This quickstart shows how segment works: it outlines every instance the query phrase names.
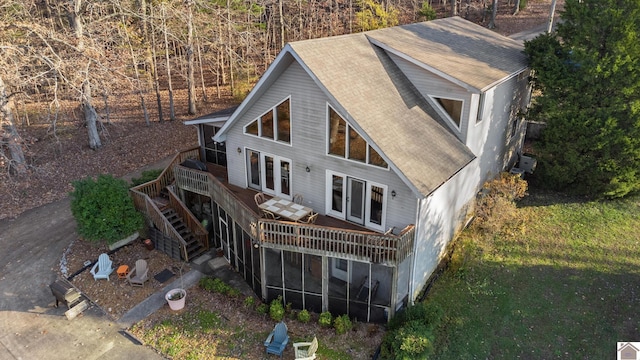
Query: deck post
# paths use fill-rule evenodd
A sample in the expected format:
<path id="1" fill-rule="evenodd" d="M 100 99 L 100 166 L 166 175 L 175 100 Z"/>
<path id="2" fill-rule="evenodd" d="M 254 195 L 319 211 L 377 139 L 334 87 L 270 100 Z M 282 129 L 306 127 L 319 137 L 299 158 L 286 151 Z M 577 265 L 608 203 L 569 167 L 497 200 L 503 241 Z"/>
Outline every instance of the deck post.
<path id="1" fill-rule="evenodd" d="M 322 312 L 328 311 L 329 299 L 328 300 L 329 286 L 329 278 L 328 274 L 329 270 L 328 261 L 328 256 L 322 256 Z"/>

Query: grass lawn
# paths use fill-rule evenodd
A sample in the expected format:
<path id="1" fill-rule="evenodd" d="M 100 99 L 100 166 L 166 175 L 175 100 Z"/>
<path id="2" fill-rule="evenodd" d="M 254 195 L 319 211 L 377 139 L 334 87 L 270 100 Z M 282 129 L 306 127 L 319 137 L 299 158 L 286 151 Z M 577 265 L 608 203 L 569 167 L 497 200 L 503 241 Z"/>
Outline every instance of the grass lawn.
<path id="1" fill-rule="evenodd" d="M 449 269 L 438 279 L 424 301 L 435 303 L 444 310 L 445 316 L 434 339 L 436 359 L 554 359 L 615 359 L 617 341 L 640 341 L 640 198 L 606 202 L 582 201 L 553 194 L 532 191 L 518 205 L 516 221 L 498 234 L 484 235 L 469 229 L 459 239 Z"/>

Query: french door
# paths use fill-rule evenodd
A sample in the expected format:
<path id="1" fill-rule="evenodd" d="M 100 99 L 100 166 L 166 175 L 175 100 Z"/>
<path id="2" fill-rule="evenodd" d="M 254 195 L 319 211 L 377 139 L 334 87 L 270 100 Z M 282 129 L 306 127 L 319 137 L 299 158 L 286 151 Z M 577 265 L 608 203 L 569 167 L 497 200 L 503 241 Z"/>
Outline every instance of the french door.
<path id="1" fill-rule="evenodd" d="M 289 198 L 291 197 L 291 161 L 285 158 L 248 149 L 246 153 L 247 159 L 247 164 L 248 186 L 257 190 L 273 195 Z"/>
<path id="2" fill-rule="evenodd" d="M 330 171 L 327 171 L 326 210 L 326 214 L 377 230 L 384 230 L 384 223 L 386 211 L 386 186 L 361 179 Z"/>

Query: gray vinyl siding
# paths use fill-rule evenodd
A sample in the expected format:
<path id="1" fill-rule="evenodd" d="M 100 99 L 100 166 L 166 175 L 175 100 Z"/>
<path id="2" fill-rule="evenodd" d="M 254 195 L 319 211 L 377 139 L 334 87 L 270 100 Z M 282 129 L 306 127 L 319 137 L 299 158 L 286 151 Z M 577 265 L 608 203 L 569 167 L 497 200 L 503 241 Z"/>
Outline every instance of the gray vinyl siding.
<path id="1" fill-rule="evenodd" d="M 407 77 L 420 93 L 424 97 L 428 99 L 430 94 L 430 96 L 457 99 L 464 101 L 461 117 L 460 130 L 456 129 L 454 125 L 449 122 L 446 123 L 452 131 L 463 143 L 466 142 L 467 130 L 469 123 L 469 118 L 471 99 L 471 93 L 464 88 L 448 80 L 438 76 L 412 63 L 393 54 L 388 55 Z"/>
<path id="2" fill-rule="evenodd" d="M 227 133 L 228 165 L 229 182 L 235 185 L 246 187 L 245 152 L 247 148 L 288 158 L 292 161 L 291 194 L 300 193 L 304 195 L 304 204 L 311 207 L 321 214 L 325 214 L 325 193 L 326 169 L 367 181 L 371 181 L 388 186 L 387 190 L 388 194 L 386 228 L 393 226 L 400 228 L 415 222 L 416 204 L 416 197 L 395 173 L 389 169 L 385 169 L 326 155 L 327 131 L 327 104 L 329 100 L 297 62 L 293 62 L 269 87 L 268 91 L 261 95 Z M 291 97 L 291 145 L 279 143 L 243 134 L 243 127 L 251 122 L 289 96 Z M 243 150 L 242 156 L 235 151 L 238 146 Z M 392 198 L 390 194 L 392 190 L 396 190 L 396 197 Z M 308 166 L 312 170 L 308 173 L 304 170 Z M 367 140 L 366 134 L 360 134 Z"/>

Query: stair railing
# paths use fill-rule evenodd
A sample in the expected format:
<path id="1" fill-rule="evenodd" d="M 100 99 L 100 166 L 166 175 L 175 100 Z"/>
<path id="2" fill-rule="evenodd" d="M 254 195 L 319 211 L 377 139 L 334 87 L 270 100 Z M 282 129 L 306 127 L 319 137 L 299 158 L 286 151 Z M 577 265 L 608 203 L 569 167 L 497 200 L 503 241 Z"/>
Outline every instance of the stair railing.
<path id="1" fill-rule="evenodd" d="M 173 190 L 172 187 L 168 187 L 170 201 L 169 203 L 171 207 L 183 221 L 188 229 L 190 229 L 196 241 L 207 250 L 209 250 L 208 235 L 208 231 L 203 227 L 201 223 L 192 213 L 178 197 Z"/>

